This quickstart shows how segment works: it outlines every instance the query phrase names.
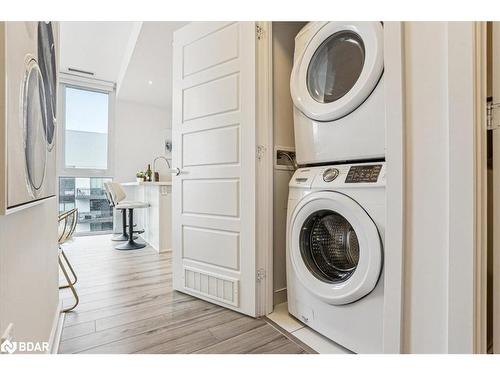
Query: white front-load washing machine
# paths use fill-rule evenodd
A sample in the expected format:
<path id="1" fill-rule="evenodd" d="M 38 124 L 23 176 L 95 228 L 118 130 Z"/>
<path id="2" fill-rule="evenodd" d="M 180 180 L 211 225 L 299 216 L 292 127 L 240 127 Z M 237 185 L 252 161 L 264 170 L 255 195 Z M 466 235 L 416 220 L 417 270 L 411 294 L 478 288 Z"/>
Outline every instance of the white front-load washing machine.
<path id="1" fill-rule="evenodd" d="M 294 103 L 294 122 L 296 155 L 298 164 L 306 165 L 329 162 L 380 159 L 385 157 L 385 119 L 383 35 L 383 25 L 379 22 L 311 22 L 306 25 L 295 38 L 294 62 L 290 82 L 291 95 Z"/>
<path id="2" fill-rule="evenodd" d="M 308 326 L 355 353 L 381 353 L 383 349 L 383 310 L 384 294 L 383 271 L 383 253 L 385 218 L 385 162 L 314 167 L 298 169 L 290 181 L 287 224 L 287 287 L 289 312 Z"/>

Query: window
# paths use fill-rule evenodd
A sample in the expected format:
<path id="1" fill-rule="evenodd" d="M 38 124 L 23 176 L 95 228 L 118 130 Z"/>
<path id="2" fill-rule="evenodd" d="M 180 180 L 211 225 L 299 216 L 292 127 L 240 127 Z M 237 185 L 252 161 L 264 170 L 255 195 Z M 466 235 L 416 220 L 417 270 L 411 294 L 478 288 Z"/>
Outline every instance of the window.
<path id="1" fill-rule="evenodd" d="M 109 151 L 108 147 L 109 141 L 108 137 L 109 129 L 109 94 L 106 92 L 96 91 L 68 86 L 64 86 L 64 96 L 65 110 L 64 119 L 65 123 L 64 146 L 64 168 L 69 169 L 104 170 L 109 170 L 108 160 L 109 158 Z"/>
<path id="2" fill-rule="evenodd" d="M 75 233 L 106 232 L 113 230 L 113 212 L 106 198 L 104 187 L 104 183 L 112 181 L 111 178 L 92 177 L 88 178 L 76 177 L 59 177 L 59 212 L 61 213 L 74 208 L 78 208 L 78 222 Z"/>
<path id="3" fill-rule="evenodd" d="M 60 147 L 58 151 L 59 199 L 59 213 L 75 208 L 78 208 L 78 221 L 76 229 L 76 234 L 99 234 L 113 231 L 113 210 L 109 205 L 105 195 L 104 182 L 112 181 L 113 171 L 113 151 L 112 147 L 114 102 L 115 98 L 114 85 L 103 81 L 85 79 L 68 75 L 61 73 L 61 83 L 59 92 L 60 130 L 57 136 Z"/>

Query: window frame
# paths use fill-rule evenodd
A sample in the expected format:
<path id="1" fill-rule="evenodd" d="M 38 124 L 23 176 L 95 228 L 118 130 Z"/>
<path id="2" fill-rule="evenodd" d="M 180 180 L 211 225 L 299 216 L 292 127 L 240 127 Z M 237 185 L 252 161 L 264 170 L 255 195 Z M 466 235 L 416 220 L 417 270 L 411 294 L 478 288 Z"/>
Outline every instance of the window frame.
<path id="1" fill-rule="evenodd" d="M 58 153 L 58 177 L 105 177 L 114 178 L 114 148 L 116 95 L 114 83 L 70 75 L 62 73 L 59 84 L 59 107 L 58 126 L 59 130 L 58 135 L 59 148 Z M 71 88 L 108 94 L 108 132 L 107 169 L 94 169 L 67 167 L 65 158 L 66 154 L 66 118 L 65 114 L 66 106 L 66 88 Z"/>

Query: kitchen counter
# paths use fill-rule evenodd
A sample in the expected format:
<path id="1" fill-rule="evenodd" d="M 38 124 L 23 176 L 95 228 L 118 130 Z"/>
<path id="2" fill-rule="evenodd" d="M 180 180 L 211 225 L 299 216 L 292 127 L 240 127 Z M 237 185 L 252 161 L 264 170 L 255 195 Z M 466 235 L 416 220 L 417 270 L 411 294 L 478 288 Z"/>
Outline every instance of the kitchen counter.
<path id="1" fill-rule="evenodd" d="M 121 185 L 126 186 L 170 186 L 172 185 L 172 181 L 168 181 L 150 182 L 140 182 L 134 181 L 136 182 L 131 182 L 121 183 Z"/>

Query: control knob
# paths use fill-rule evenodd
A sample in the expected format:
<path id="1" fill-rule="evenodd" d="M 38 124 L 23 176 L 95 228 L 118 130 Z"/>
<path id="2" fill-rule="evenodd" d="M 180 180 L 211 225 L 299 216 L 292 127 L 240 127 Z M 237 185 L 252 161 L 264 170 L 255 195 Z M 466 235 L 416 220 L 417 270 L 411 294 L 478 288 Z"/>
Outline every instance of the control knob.
<path id="1" fill-rule="evenodd" d="M 339 170 L 336 168 L 329 168 L 325 170 L 323 174 L 323 180 L 326 182 L 330 182 L 334 180 L 338 177 L 339 173 Z"/>

